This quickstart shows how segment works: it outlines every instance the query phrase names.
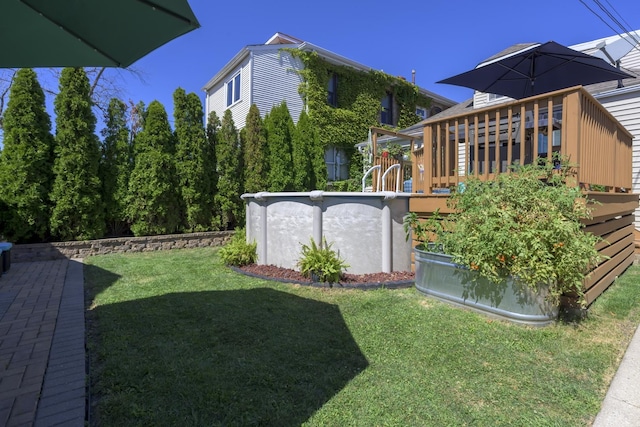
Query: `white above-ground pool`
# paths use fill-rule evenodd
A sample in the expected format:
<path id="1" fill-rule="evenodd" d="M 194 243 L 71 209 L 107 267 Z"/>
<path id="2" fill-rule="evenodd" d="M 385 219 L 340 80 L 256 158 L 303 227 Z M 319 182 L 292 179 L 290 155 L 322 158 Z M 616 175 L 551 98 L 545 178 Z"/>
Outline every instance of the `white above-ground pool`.
<path id="1" fill-rule="evenodd" d="M 246 228 L 247 242 L 257 242 L 258 264 L 297 269 L 297 263 L 301 255 L 301 244 L 309 244 L 311 237 L 319 244 L 323 236 L 349 265 L 347 273 L 360 274 L 411 270 L 411 241 L 406 240 L 403 225 L 403 219 L 409 209 L 409 194 L 392 192 L 335 192 L 314 191 L 310 192 L 261 192 L 241 195 L 246 204 Z"/>

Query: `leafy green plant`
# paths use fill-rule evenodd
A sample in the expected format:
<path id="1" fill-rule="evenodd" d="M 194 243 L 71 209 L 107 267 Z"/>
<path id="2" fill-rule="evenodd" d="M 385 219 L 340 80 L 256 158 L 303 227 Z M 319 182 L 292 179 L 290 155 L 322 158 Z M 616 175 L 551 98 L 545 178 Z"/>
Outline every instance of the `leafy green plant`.
<path id="1" fill-rule="evenodd" d="M 511 173 L 501 174 L 491 181 L 482 181 L 474 177 L 467 179 L 464 192 L 454 192 L 447 203 L 455 212 L 447 217 L 451 225 L 444 233 L 437 223 L 434 231 L 434 219 L 421 224 L 409 215 L 405 222 L 405 229 L 413 231 L 418 239 L 431 240 L 442 244 L 448 254 L 453 255 L 455 262 L 466 266 L 495 283 L 501 283 L 508 275 L 535 291 L 541 286 L 548 287 L 550 300 L 557 303 L 561 295 L 570 294 L 576 295 L 583 302 L 583 281 L 592 266 L 596 265 L 602 258 L 594 247 L 600 238 L 584 232 L 581 220 L 590 217 L 590 207 L 586 197 L 577 186 L 566 185 L 572 178 L 573 167 L 564 159 L 555 159 L 555 163 L 542 160 L 537 164 L 517 167 Z"/>
<path id="2" fill-rule="evenodd" d="M 229 243 L 220 249 L 219 253 L 221 258 L 226 265 L 241 266 L 255 263 L 257 256 L 257 242 L 247 243 L 246 238 L 246 233 L 244 229 L 237 228 Z"/>
<path id="3" fill-rule="evenodd" d="M 309 245 L 302 244 L 302 256 L 297 264 L 303 276 L 314 279 L 314 281 L 333 283 L 337 283 L 342 275 L 344 269 L 350 267 L 340 257 L 338 252 L 332 249 L 333 243 L 328 244 L 324 236 L 322 241 L 318 246 L 312 237 Z"/>
<path id="4" fill-rule="evenodd" d="M 322 129 L 318 136 L 322 147 L 335 146 L 343 149 L 352 163 L 355 152 L 353 145 L 355 141 L 364 141 L 367 137 L 367 132 L 370 126 L 380 126 L 379 118 L 381 106 L 380 101 L 388 92 L 392 93 L 395 102 L 394 110 L 397 114 L 397 128 L 402 129 L 419 122 L 421 118 L 415 114 L 416 106 L 430 108 L 433 100 L 421 93 L 415 85 L 396 76 L 375 70 L 364 72 L 348 66 L 334 64 L 322 58 L 316 51 L 284 48 L 281 51 L 301 60 L 305 67 L 298 71 L 302 78 L 299 91 L 306 103 L 311 121 L 317 129 Z M 337 106 L 330 105 L 327 101 L 327 91 L 329 79 L 336 75 L 338 82 L 336 94 Z"/>
<path id="5" fill-rule="evenodd" d="M 385 157 L 392 157 L 396 159 L 400 159 L 403 157 L 407 150 L 400 145 L 396 143 L 391 143 L 379 149 L 379 154 Z"/>
<path id="6" fill-rule="evenodd" d="M 407 240 L 412 238 L 419 242 L 418 248 L 424 249 L 433 247 L 437 242 L 444 240 L 444 220 L 441 216 L 437 208 L 432 215 L 426 219 L 422 219 L 414 212 L 409 212 L 404 218 L 403 225 Z"/>

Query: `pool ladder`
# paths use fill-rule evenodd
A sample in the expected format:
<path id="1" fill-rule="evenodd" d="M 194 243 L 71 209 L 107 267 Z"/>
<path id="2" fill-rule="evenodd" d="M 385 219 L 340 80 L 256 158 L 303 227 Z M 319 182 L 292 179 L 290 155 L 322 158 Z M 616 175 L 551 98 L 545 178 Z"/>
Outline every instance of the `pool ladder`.
<path id="1" fill-rule="evenodd" d="M 382 175 L 378 172 L 377 180 L 375 188 L 375 192 L 382 191 L 386 191 L 386 177 L 393 169 L 397 169 L 396 178 L 396 187 L 395 192 L 400 192 L 400 177 L 401 169 L 400 164 L 394 164 L 389 167 Z M 368 170 L 364 175 L 362 179 L 362 192 L 374 192 L 372 186 L 368 191 L 366 185 L 366 178 L 375 170 L 381 170 L 381 165 L 375 165 Z"/>

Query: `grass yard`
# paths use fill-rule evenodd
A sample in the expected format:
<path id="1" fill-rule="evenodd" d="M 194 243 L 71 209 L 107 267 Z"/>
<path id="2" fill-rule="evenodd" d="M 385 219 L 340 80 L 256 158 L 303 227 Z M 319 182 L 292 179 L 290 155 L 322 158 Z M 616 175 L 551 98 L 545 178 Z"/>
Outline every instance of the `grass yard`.
<path id="1" fill-rule="evenodd" d="M 591 307 L 588 319 L 578 324 L 557 324 L 543 328 L 531 328 L 495 320 L 429 299 L 412 289 L 364 291 L 314 288 L 265 281 L 237 274 L 223 266 L 214 248 L 128 255 L 99 256 L 86 259 L 85 278 L 88 295 L 88 344 L 90 359 L 91 424 L 109 426 L 251 426 L 500 426 L 583 426 L 592 423 L 629 340 L 640 320 L 640 268 L 632 267 Z"/>

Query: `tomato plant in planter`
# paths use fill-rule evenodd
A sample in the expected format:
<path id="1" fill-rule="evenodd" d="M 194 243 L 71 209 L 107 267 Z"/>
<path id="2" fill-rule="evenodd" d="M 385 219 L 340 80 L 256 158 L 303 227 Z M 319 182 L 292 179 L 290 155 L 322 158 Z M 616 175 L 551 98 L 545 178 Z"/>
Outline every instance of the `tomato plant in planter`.
<path id="1" fill-rule="evenodd" d="M 484 181 L 471 177 L 466 180 L 464 191 L 453 193 L 447 204 L 455 211 L 447 218 L 451 225 L 446 232 L 439 229 L 435 236 L 455 262 L 478 272 L 480 276 L 498 283 L 509 277 L 535 291 L 542 286 L 548 288 L 549 296 L 556 303 L 562 294 L 576 294 L 583 303 L 583 281 L 592 266 L 596 265 L 602 258 L 594 247 L 600 238 L 584 232 L 581 220 L 590 217 L 590 208 L 585 196 L 577 186 L 566 185 L 574 169 L 563 159 L 556 159 L 554 163 L 542 161 L 535 165 L 520 166 L 507 173 L 497 175 L 492 181 Z"/>

